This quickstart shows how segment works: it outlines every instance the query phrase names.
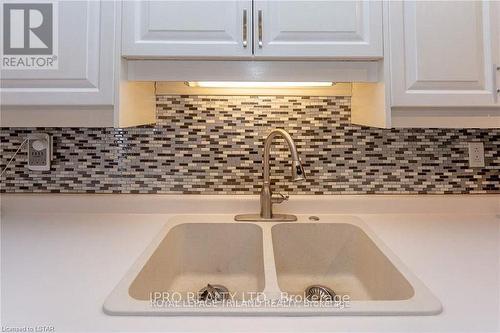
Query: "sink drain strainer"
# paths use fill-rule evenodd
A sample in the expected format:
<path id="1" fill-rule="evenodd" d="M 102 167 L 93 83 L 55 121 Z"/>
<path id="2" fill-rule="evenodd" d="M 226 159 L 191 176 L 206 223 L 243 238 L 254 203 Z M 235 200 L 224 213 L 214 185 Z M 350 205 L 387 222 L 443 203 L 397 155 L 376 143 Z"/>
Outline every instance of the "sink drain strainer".
<path id="1" fill-rule="evenodd" d="M 201 289 L 198 294 L 199 296 L 199 300 L 201 301 L 205 301 L 220 302 L 224 300 L 228 297 L 229 292 L 227 288 L 225 286 L 219 285 L 215 285 L 207 284 L 207 286 Z"/>
<path id="2" fill-rule="evenodd" d="M 310 301 L 319 301 L 323 302 L 328 301 L 333 301 L 335 296 L 336 295 L 334 291 L 327 287 L 319 285 L 313 285 L 306 288 L 305 293 L 306 299 Z"/>

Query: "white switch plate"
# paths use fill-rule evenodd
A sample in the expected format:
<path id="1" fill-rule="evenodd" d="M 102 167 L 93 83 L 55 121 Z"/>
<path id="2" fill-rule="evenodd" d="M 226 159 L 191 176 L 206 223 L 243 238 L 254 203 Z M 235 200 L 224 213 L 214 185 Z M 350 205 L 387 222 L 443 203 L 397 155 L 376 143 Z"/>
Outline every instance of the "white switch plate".
<path id="1" fill-rule="evenodd" d="M 482 142 L 469 142 L 468 145 L 469 163 L 469 167 L 483 167 L 485 166 L 484 153 L 484 146 Z"/>

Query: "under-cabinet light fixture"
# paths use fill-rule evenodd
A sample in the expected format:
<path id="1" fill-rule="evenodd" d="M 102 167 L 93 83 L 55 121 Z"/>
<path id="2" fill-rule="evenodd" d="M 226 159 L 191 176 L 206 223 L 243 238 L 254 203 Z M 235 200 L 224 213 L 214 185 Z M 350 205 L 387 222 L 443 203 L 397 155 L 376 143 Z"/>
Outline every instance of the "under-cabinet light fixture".
<path id="1" fill-rule="evenodd" d="M 236 81 L 191 81 L 185 83 L 190 87 L 213 88 L 301 88 L 330 87 L 335 84 L 332 82 L 258 82 Z"/>

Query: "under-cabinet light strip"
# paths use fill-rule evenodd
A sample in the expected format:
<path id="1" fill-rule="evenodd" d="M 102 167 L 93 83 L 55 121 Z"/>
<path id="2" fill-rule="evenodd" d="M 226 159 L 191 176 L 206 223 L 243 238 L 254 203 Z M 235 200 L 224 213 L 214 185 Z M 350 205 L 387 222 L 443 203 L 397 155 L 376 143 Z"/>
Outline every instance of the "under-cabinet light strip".
<path id="1" fill-rule="evenodd" d="M 330 87 L 335 84 L 332 82 L 264 82 L 230 81 L 198 81 L 194 82 L 186 82 L 187 85 L 191 87 L 214 88 L 291 88 L 314 87 Z"/>

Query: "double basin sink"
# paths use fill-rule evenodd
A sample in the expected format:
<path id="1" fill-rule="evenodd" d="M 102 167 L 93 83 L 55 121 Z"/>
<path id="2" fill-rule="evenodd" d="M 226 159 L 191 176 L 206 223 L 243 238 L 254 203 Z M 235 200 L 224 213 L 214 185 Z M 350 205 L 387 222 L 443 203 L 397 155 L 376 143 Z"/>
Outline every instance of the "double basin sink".
<path id="1" fill-rule="evenodd" d="M 171 218 L 160 233 L 153 241 L 110 295 L 104 305 L 104 312 L 113 315 L 338 315 L 433 315 L 441 312 L 441 304 L 432 294 L 368 228 L 360 219 L 351 216 L 323 215 L 317 217 L 299 216 L 297 222 L 264 222 L 258 223 L 236 222 L 231 215 L 181 215 Z M 224 286 L 235 302 L 229 306 L 212 302 L 211 306 L 201 306 L 188 303 L 194 295 L 198 296 L 208 286 Z M 312 306 L 307 304 L 305 291 L 312 286 L 322 286 L 334 292 L 336 302 L 332 302 L 327 306 Z M 263 302 L 250 306 L 241 306 L 243 301 L 258 298 Z M 177 303 L 153 303 L 160 294 L 161 300 L 174 301 Z M 284 295 L 291 303 L 282 302 Z"/>

